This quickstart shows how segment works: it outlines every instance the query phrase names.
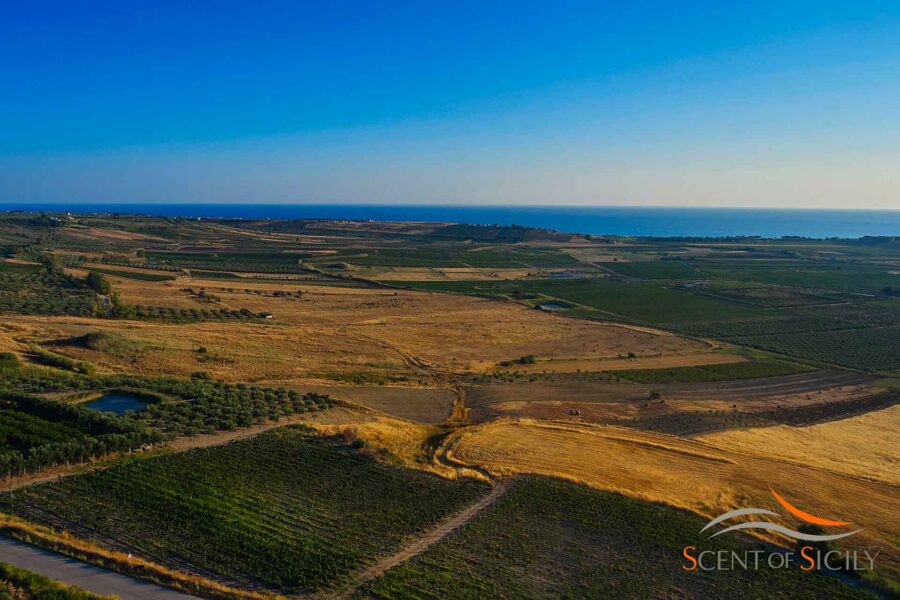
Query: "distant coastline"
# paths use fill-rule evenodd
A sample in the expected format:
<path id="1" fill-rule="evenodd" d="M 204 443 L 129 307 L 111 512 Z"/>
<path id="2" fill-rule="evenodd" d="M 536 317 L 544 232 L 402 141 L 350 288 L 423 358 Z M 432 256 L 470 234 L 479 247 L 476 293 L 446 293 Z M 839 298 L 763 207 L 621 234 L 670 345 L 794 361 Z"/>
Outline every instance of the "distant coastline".
<path id="1" fill-rule="evenodd" d="M 723 237 L 736 236 L 832 238 L 858 238 L 868 236 L 900 236 L 900 210 L 820 210 L 786 209 L 620 207 L 488 206 L 358 205 L 311 204 L 307 205 L 243 204 L 159 204 L 18 203 L 0 205 L 0 211 L 105 212 L 201 218 L 342 219 L 353 220 L 450 222 L 533 226 L 584 234 L 661 237 Z"/>

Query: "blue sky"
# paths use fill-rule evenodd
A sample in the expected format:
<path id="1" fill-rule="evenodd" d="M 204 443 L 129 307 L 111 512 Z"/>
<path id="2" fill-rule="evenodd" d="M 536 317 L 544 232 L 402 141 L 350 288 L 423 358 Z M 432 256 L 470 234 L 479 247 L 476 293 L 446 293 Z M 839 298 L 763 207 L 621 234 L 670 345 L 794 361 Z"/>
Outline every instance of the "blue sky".
<path id="1" fill-rule="evenodd" d="M 181 2 L 9 2 L 0 12 L 0 202 L 251 202 L 661 205 L 900 208 L 900 5 L 896 2 L 414 2 Z"/>

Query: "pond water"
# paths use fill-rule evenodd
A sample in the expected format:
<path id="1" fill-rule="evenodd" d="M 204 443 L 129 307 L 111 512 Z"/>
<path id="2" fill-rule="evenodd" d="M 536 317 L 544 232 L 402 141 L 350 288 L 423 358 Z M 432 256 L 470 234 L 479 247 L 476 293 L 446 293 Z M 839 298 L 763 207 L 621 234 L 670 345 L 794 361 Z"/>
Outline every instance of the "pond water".
<path id="1" fill-rule="evenodd" d="M 84 406 L 89 409 L 113 413 L 117 415 L 121 415 L 130 410 L 135 411 L 141 410 L 147 406 L 148 401 L 126 393 L 111 392 L 103 395 L 98 398 L 85 403 Z"/>
<path id="2" fill-rule="evenodd" d="M 546 311 L 558 311 L 567 309 L 571 307 L 571 305 L 554 302 L 550 302 L 539 305 L 539 308 Z"/>

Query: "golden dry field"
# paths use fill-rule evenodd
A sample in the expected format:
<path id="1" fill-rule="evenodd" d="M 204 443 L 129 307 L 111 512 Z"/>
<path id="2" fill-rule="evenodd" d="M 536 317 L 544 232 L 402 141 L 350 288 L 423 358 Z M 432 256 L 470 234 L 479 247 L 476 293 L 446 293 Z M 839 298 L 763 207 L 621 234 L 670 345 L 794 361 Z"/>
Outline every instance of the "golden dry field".
<path id="1" fill-rule="evenodd" d="M 711 355 L 706 344 L 648 330 L 571 320 L 509 303 L 455 295 L 388 289 L 293 283 L 206 280 L 183 277 L 168 281 L 146 281 L 107 275 L 124 300 L 135 305 L 187 308 L 247 309 L 255 313 L 271 312 L 275 319 L 263 321 L 165 323 L 157 321 L 99 320 L 74 317 L 10 317 L 10 321 L 31 328 L 26 341 L 49 342 L 98 330 L 114 332 L 147 344 L 138 356 L 106 356 L 81 348 L 60 346 L 60 351 L 93 362 L 107 369 L 129 369 L 144 373 L 188 374 L 199 369 L 229 381 L 308 382 L 340 381 L 356 376 L 403 385 L 420 385 L 422 367 L 453 373 L 490 371 L 503 361 L 533 354 L 551 371 L 557 363 L 564 372 L 574 364 L 595 365 L 629 352 L 636 352 L 639 364 L 665 364 L 669 355 L 674 364 L 722 362 L 724 355 Z M 217 296 L 220 300 L 213 304 L 200 301 L 185 288 Z M 202 346 L 209 351 L 200 357 L 195 351 Z M 288 293 L 287 297 L 275 297 L 275 292 Z"/>
<path id="2" fill-rule="evenodd" d="M 804 427 L 778 426 L 727 431 L 701 436 L 697 439 L 713 446 L 763 458 L 771 458 L 825 469 L 861 478 L 876 480 L 900 486 L 900 446 L 897 442 L 897 435 L 900 430 L 900 405 L 842 420 Z"/>
<path id="3" fill-rule="evenodd" d="M 893 550 L 897 533 L 900 529 L 900 516 L 895 509 L 900 498 L 900 488 L 894 483 L 863 479 L 832 469 L 818 461 L 807 466 L 731 446 L 611 426 L 527 420 L 499 420 L 461 430 L 450 436 L 439 451 L 449 460 L 468 466 L 481 466 L 498 476 L 528 473 L 564 478 L 642 499 L 674 505 L 711 517 L 741 505 L 776 509 L 769 487 L 816 514 L 851 522 L 866 528 L 847 545 L 860 547 L 871 544 L 884 550 L 885 559 L 897 565 Z M 864 455 L 883 440 L 871 439 L 855 450 Z"/>

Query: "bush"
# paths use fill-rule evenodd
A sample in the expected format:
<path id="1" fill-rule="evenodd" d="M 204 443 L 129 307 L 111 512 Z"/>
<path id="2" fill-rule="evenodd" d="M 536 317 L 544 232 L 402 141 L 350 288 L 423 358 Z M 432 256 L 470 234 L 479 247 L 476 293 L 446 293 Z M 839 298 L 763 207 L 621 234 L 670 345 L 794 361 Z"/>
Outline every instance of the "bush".
<path id="1" fill-rule="evenodd" d="M 0 598 L 26 598 L 56 600 L 98 600 L 111 597 L 102 597 L 75 587 L 68 586 L 40 575 L 0 562 Z"/>
<path id="2" fill-rule="evenodd" d="M 107 295 L 111 293 L 112 289 L 111 285 L 107 279 L 101 274 L 95 271 L 89 271 L 85 279 L 85 284 L 99 294 Z"/>
<path id="3" fill-rule="evenodd" d="M 47 365 L 87 375 L 93 375 L 96 371 L 96 367 L 91 363 L 84 361 L 80 361 L 72 358 L 46 349 L 36 344 L 30 344 L 29 349 L 39 361 Z"/>

